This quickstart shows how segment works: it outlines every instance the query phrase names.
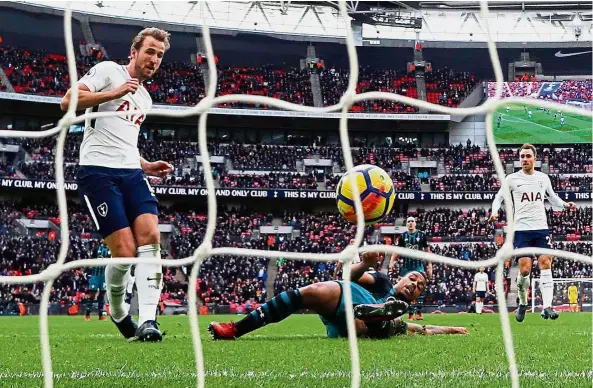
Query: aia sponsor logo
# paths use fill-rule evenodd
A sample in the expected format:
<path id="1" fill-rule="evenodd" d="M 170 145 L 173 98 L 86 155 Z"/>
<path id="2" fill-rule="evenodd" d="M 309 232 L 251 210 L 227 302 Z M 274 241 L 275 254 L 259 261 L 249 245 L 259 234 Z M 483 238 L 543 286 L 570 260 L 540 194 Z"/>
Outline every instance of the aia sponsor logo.
<path id="1" fill-rule="evenodd" d="M 123 117 L 126 120 L 131 122 L 136 125 L 141 126 L 145 118 L 145 114 L 142 114 L 132 113 L 138 111 L 135 107 L 130 104 L 130 102 L 124 100 L 122 104 L 120 105 L 116 111 L 124 111 L 131 112 L 131 114 Z"/>
<path id="2" fill-rule="evenodd" d="M 521 202 L 528 201 L 528 202 L 539 201 L 543 201 L 542 196 L 540 192 L 527 192 L 523 193 L 521 198 Z"/>

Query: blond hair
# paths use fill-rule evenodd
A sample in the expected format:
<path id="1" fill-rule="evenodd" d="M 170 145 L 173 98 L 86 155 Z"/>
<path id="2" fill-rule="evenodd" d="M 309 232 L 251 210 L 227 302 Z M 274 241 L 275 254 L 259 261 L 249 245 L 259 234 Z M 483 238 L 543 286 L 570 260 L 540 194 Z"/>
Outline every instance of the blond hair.
<path id="1" fill-rule="evenodd" d="M 526 149 L 532 150 L 535 159 L 536 155 L 537 157 L 537 152 L 535 146 L 531 145 L 533 144 L 531 144 L 527 143 L 523 144 L 519 151 L 519 154 L 521 150 Z"/>
<path id="2" fill-rule="evenodd" d="M 164 42 L 166 52 L 170 47 L 170 33 L 164 30 L 153 27 L 149 27 L 151 28 L 146 28 L 139 32 L 133 40 L 131 45 L 131 49 L 136 49 L 138 52 L 142 46 L 144 41 L 146 37 L 150 36 L 161 42 Z"/>

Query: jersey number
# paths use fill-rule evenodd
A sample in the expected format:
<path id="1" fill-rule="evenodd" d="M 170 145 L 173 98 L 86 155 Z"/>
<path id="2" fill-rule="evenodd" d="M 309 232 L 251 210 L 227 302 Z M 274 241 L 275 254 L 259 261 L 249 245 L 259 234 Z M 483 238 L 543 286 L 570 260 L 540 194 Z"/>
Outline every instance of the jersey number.
<path id="1" fill-rule="evenodd" d="M 151 186 L 147 177 L 145 177 L 143 178 L 151 194 L 151 196 L 155 197 L 155 193 L 153 188 Z"/>

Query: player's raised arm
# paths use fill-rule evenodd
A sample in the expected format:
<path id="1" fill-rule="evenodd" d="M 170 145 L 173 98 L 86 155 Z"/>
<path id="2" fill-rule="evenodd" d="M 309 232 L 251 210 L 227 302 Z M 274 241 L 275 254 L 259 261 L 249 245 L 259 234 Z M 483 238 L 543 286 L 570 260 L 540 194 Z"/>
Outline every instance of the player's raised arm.
<path id="1" fill-rule="evenodd" d="M 495 196 L 494 200 L 492 204 L 492 212 L 490 218 L 491 221 L 496 221 L 498 218 L 498 213 L 501 207 L 504 200 L 503 193 L 503 188 L 501 187 Z M 510 183 L 506 177 L 504 178 L 507 179 L 507 183 Z"/>
<path id="2" fill-rule="evenodd" d="M 392 272 L 395 270 L 395 262 L 397 261 L 398 257 L 398 255 L 394 253 L 393 253 L 390 258 L 389 267 L 389 271 Z"/>
<path id="3" fill-rule="evenodd" d="M 551 182 L 548 176 L 546 174 L 546 195 L 548 196 L 548 200 L 552 205 L 552 206 L 557 208 L 572 209 L 576 209 L 576 204 L 573 202 L 565 202 L 557 195 L 553 189 Z"/>
<path id="4" fill-rule="evenodd" d="M 351 281 L 358 283 L 371 285 L 375 283 L 375 278 L 366 272 L 368 271 L 369 267 L 374 267 L 379 260 L 380 260 L 380 256 L 378 252 L 366 252 L 362 254 L 362 262 L 352 265 L 351 270 Z"/>
<path id="5" fill-rule="evenodd" d="M 393 272 L 395 269 L 395 264 L 399 256 L 395 253 L 393 253 L 390 258 L 389 267 L 389 272 Z M 398 237 L 394 246 L 405 247 L 405 243 L 401 237 Z"/>
<path id="6" fill-rule="evenodd" d="M 78 81 L 77 85 L 79 92 L 78 102 L 76 110 L 82 110 L 100 105 L 106 102 L 120 98 L 129 93 L 135 93 L 139 86 L 139 79 L 129 79 L 124 83 L 113 90 L 103 91 L 109 84 L 110 80 L 109 74 L 113 65 L 118 65 L 111 62 L 101 62 L 93 67 L 87 74 Z M 72 89 L 70 88 L 60 102 L 61 111 L 65 111 L 69 108 L 72 93 Z"/>

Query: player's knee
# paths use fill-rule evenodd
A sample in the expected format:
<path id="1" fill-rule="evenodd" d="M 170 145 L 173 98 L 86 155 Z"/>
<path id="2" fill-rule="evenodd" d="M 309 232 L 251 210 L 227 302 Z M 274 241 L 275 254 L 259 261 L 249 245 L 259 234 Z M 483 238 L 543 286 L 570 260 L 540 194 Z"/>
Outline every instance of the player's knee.
<path id="1" fill-rule="evenodd" d="M 157 226 L 156 228 L 147 228 L 137 232 L 135 237 L 138 243 L 138 246 L 150 245 L 155 244 L 160 244 L 160 233 Z"/>
<path id="2" fill-rule="evenodd" d="M 109 242 L 108 246 L 110 250 L 113 257 L 123 257 L 121 258 L 136 257 L 136 247 L 133 239 L 117 239 Z"/>
<path id="3" fill-rule="evenodd" d="M 321 282 L 319 283 L 313 283 L 301 289 L 300 288 L 300 292 L 303 297 L 312 296 L 316 296 L 321 294 L 325 291 L 326 285 L 325 283 Z"/>
<path id="4" fill-rule="evenodd" d="M 538 262 L 538 263 L 540 270 L 543 269 L 551 269 L 552 259 L 550 256 L 546 255 L 543 255 L 539 257 Z"/>
<path id="5" fill-rule="evenodd" d="M 331 301 L 339 298 L 340 290 L 340 286 L 335 282 L 320 282 L 318 283 L 314 283 L 299 289 L 300 293 L 303 298 L 304 305 L 323 305 Z"/>
<path id="6" fill-rule="evenodd" d="M 521 275 L 525 277 L 529 275 L 531 271 L 532 259 L 533 258 L 528 257 L 524 257 L 519 260 L 519 268 Z"/>

